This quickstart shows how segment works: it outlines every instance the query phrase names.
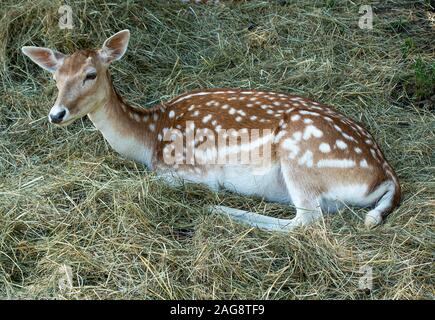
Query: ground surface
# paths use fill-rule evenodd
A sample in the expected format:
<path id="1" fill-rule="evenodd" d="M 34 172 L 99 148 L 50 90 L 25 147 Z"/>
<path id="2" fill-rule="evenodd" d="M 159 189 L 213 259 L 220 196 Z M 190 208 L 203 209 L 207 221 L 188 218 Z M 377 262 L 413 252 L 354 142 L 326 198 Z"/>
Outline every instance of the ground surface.
<path id="1" fill-rule="evenodd" d="M 260 298 L 277 299 L 368 298 L 413 298 L 432 299 L 434 294 L 434 110 L 434 11 L 429 1 L 381 1 L 373 5 L 374 17 L 372 31 L 358 28 L 360 1 L 256 1 L 208 5 L 186 5 L 173 1 L 80 1 L 72 2 L 74 30 L 58 29 L 60 1 L 8 1 L 1 1 L 0 21 L 0 298 L 187 298 Z M 243 87 L 291 92 L 333 105 L 347 115 L 361 121 L 375 136 L 401 180 L 404 196 L 402 204 L 381 227 L 368 231 L 363 226 L 364 210 L 347 209 L 334 216 L 329 216 L 318 226 L 286 235 L 270 234 L 235 224 L 226 218 L 210 215 L 202 208 L 208 204 L 223 204 L 282 217 L 293 216 L 294 208 L 241 197 L 230 193 L 213 193 L 202 187 L 189 185 L 176 189 L 165 186 L 142 166 L 122 158 L 112 151 L 87 118 L 65 128 L 56 128 L 48 123 L 46 116 L 55 99 L 56 89 L 51 76 L 20 54 L 22 45 L 42 45 L 70 53 L 79 48 L 96 47 L 109 35 L 125 27 L 133 31 L 129 50 L 122 61 L 113 65 L 112 71 L 116 85 L 129 102 L 146 108 L 190 89 L 214 87 Z M 358 290 L 362 272 L 373 275 L 371 291 Z"/>

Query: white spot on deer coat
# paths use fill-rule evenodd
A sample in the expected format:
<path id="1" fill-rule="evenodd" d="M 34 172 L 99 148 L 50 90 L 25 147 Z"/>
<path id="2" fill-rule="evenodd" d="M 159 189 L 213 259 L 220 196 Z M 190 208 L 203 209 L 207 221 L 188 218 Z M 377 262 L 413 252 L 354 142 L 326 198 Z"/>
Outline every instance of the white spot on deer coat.
<path id="1" fill-rule="evenodd" d="M 295 114 L 297 115 L 293 115 L 291 118 L 291 121 L 297 121 L 302 117 L 298 114 Z"/>
<path id="2" fill-rule="evenodd" d="M 317 167 L 322 168 L 322 167 L 337 168 L 350 168 L 355 166 L 355 161 L 354 161 L 350 159 L 322 159 L 317 162 Z"/>
<path id="3" fill-rule="evenodd" d="M 351 141 L 355 141 L 356 143 L 356 139 L 349 135 L 343 132 L 342 131 L 342 136 L 347 140 Z"/>
<path id="4" fill-rule="evenodd" d="M 301 165 L 306 164 L 307 167 L 312 167 L 313 165 L 313 153 L 309 150 L 307 150 L 302 157 L 298 160 L 298 164 Z"/>
<path id="5" fill-rule="evenodd" d="M 304 132 L 303 137 L 304 140 L 308 140 L 311 136 L 313 136 L 317 138 L 319 138 L 323 136 L 323 132 L 313 125 L 309 125 L 305 128 Z"/>
<path id="6" fill-rule="evenodd" d="M 323 153 L 327 153 L 331 151 L 330 145 L 327 143 L 322 142 L 319 146 L 319 150 Z"/>
<path id="7" fill-rule="evenodd" d="M 294 159 L 297 155 L 298 154 L 300 149 L 298 145 L 298 141 L 294 139 L 288 138 L 290 139 L 285 139 L 282 146 L 283 146 L 283 148 L 291 152 L 289 154 L 289 159 Z"/>
<path id="8" fill-rule="evenodd" d="M 294 140 L 299 142 L 300 141 L 302 137 L 302 133 L 299 131 L 295 131 L 297 132 L 294 132 L 292 136 Z"/>
<path id="9" fill-rule="evenodd" d="M 319 116 L 319 113 L 308 111 L 304 110 L 300 110 L 299 113 L 303 115 L 308 115 Z"/>
<path id="10" fill-rule="evenodd" d="M 208 114 L 210 115 L 205 116 L 202 120 L 203 123 L 207 123 L 212 117 L 212 115 Z"/>
<path id="11" fill-rule="evenodd" d="M 364 159 L 360 161 L 360 167 L 364 168 L 368 168 L 368 164 L 366 160 L 367 159 Z"/>
<path id="12" fill-rule="evenodd" d="M 336 145 L 339 149 L 343 150 L 347 148 L 347 144 L 343 141 L 342 140 L 338 140 L 336 141 Z"/>

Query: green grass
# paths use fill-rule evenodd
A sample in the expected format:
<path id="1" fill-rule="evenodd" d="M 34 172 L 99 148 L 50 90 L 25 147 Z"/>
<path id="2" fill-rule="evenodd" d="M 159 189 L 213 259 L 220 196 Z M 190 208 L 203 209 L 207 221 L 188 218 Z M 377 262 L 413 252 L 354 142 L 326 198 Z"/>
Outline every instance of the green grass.
<path id="1" fill-rule="evenodd" d="M 431 98 L 435 98 L 435 62 L 427 63 L 419 57 L 414 63 L 415 77 L 415 83 L 416 89 L 415 96 L 420 99 L 426 97 Z"/>
<path id="2" fill-rule="evenodd" d="M 360 1 L 251 1 L 213 5 L 186 5 L 173 1 L 66 1 L 73 7 L 75 29 L 59 30 L 57 9 L 64 1 L 24 0 L 2 1 L 0 16 L 0 298 L 112 299 L 153 299 L 256 298 L 279 299 L 434 299 L 434 127 L 433 101 L 434 27 L 434 10 L 427 1 L 384 1 L 374 6 L 373 30 L 358 29 Z M 303 95 L 332 105 L 350 117 L 361 121 L 373 133 L 399 177 L 403 188 L 403 203 L 382 226 L 370 231 L 363 227 L 364 210 L 347 209 L 334 216 L 327 216 L 320 225 L 286 235 L 267 233 L 236 224 L 225 218 L 208 214 L 203 206 L 217 203 L 282 217 L 293 216 L 294 208 L 224 192 L 214 193 L 200 186 L 190 185 L 174 189 L 165 185 L 143 166 L 122 158 L 111 149 L 86 117 L 65 129 L 49 125 L 46 116 L 56 97 L 56 87 L 51 77 L 19 52 L 22 45 L 37 45 L 51 47 L 66 53 L 85 48 L 97 48 L 108 36 L 124 28 L 131 29 L 132 36 L 126 56 L 112 67 L 115 84 L 129 102 L 147 108 L 191 89 L 214 87 L 237 87 L 275 90 Z M 360 270 L 366 266 L 373 268 L 373 289 L 369 292 L 359 290 Z M 71 281 L 64 279 L 70 273 Z"/>

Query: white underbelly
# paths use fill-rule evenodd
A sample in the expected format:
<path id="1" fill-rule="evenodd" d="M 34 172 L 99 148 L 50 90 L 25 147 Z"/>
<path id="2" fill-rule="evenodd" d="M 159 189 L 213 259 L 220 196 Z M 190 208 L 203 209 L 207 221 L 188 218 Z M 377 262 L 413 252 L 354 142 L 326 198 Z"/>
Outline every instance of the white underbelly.
<path id="1" fill-rule="evenodd" d="M 266 169 L 259 170 L 247 165 L 227 166 L 222 168 L 222 173 L 218 176 L 219 182 L 219 186 L 227 190 L 237 193 L 249 196 L 255 196 L 263 198 L 269 201 L 278 202 L 284 202 L 289 203 L 291 200 L 280 172 L 279 163 Z"/>
<path id="2" fill-rule="evenodd" d="M 248 165 L 209 166 L 206 172 L 195 174 L 181 170 L 167 170 L 159 171 L 158 175 L 171 185 L 177 185 L 182 181 L 202 184 L 207 186 L 213 190 L 225 189 L 242 195 L 259 197 L 272 202 L 291 203 L 291 199 L 284 182 L 280 170 L 279 163 L 264 170 L 259 170 Z"/>

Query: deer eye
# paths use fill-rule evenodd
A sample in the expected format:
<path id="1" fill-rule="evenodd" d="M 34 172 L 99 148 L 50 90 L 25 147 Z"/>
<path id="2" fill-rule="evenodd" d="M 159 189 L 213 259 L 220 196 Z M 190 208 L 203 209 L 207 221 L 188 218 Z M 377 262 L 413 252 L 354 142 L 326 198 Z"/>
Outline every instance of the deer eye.
<path id="1" fill-rule="evenodd" d="M 88 80 L 94 80 L 97 76 L 98 75 L 94 72 L 89 73 L 87 74 L 85 79 L 84 82 Z"/>

